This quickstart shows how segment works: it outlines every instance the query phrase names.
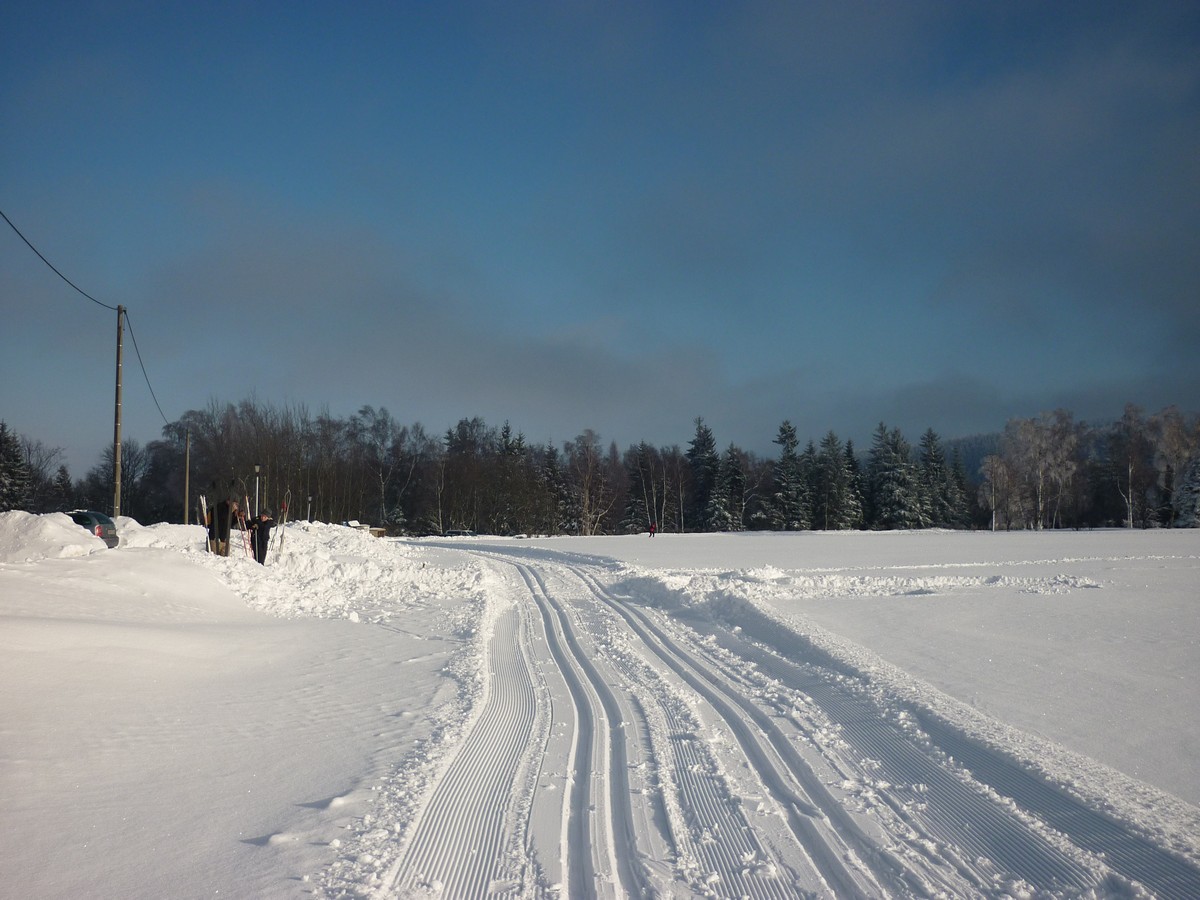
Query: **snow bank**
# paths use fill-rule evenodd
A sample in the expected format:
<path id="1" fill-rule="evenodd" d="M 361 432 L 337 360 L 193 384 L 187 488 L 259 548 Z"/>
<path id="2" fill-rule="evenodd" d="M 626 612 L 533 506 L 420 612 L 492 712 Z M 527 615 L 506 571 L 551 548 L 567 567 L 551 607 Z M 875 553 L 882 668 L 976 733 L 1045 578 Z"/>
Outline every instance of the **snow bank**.
<path id="1" fill-rule="evenodd" d="M 205 530 L 199 526 L 164 524 L 144 526 L 131 519 L 121 518 L 122 549 L 158 549 L 186 555 L 193 563 L 214 573 L 254 609 L 278 617 L 346 618 L 355 621 L 382 622 L 406 608 L 423 607 L 448 595 L 477 592 L 487 577 L 482 569 L 462 559 L 431 564 L 431 555 L 403 542 L 377 538 L 358 528 L 322 523 L 294 522 L 273 529 L 265 568 L 250 557 L 240 534 L 234 531 L 229 557 L 218 557 L 207 551 Z"/>
<path id="2" fill-rule="evenodd" d="M 161 523 L 148 527 L 142 525 L 135 519 L 119 515 L 114 521 L 121 539 L 120 549 L 137 548 L 145 549 L 150 548 L 187 552 L 206 549 L 204 529 L 198 526 L 180 525 Z"/>
<path id="3" fill-rule="evenodd" d="M 43 559 L 62 559 L 82 557 L 108 548 L 102 540 L 78 525 L 65 514 L 59 513 L 38 516 L 21 511 L 0 512 L 0 563 L 33 563 Z"/>
<path id="4" fill-rule="evenodd" d="M 0 881 L 5 897 L 104 897 L 296 896 L 301 880 L 334 861 L 344 841 L 379 804 L 417 796 L 470 717 L 478 690 L 478 658 L 489 602 L 480 568 L 464 560 L 436 565 L 437 550 L 415 560 L 412 549 L 337 526 L 291 525 L 264 568 L 243 553 L 223 559 L 207 553 L 201 527 L 117 521 L 123 543 L 114 551 L 64 516 L 0 515 L 0 640 L 0 787 Z"/>

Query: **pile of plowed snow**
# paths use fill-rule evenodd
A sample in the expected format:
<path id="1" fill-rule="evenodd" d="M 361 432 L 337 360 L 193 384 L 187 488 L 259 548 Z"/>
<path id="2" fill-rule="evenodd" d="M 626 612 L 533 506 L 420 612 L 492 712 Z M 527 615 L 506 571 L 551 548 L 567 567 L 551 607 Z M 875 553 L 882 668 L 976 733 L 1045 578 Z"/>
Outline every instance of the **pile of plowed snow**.
<path id="1" fill-rule="evenodd" d="M 0 563 L 31 563 L 43 559 L 77 558 L 108 549 L 102 540 L 78 525 L 65 514 L 59 513 L 38 516 L 21 511 L 0 512 Z"/>

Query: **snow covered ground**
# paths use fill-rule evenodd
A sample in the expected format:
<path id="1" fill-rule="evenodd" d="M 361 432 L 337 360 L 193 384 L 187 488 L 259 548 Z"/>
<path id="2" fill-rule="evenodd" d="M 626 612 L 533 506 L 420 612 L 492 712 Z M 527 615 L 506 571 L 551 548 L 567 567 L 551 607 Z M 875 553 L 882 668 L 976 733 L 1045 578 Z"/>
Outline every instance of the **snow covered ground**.
<path id="1" fill-rule="evenodd" d="M 65 517 L 0 513 L 0 881 L 3 897 L 676 896 L 1200 896 L 1200 722 L 1194 697 L 1200 665 L 1200 532 L 661 535 L 578 539 L 386 541 L 340 526 L 293 524 L 265 568 L 244 557 L 212 558 L 197 528 L 119 522 L 123 546 L 112 552 Z"/>

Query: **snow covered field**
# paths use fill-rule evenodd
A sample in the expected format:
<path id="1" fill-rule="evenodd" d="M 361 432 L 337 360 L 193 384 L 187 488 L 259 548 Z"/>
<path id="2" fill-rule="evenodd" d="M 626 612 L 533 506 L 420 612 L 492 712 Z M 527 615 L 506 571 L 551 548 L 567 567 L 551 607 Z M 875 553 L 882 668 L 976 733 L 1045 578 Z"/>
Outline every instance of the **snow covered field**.
<path id="1" fill-rule="evenodd" d="M 1200 722 L 1194 697 L 1200 666 L 1200 532 L 803 534 L 385 541 L 339 526 L 293 525 L 268 565 L 205 554 L 199 528 L 121 522 L 122 548 L 111 551 L 63 517 L 0 513 L 0 881 L 3 897 L 674 896 L 1200 896 Z"/>

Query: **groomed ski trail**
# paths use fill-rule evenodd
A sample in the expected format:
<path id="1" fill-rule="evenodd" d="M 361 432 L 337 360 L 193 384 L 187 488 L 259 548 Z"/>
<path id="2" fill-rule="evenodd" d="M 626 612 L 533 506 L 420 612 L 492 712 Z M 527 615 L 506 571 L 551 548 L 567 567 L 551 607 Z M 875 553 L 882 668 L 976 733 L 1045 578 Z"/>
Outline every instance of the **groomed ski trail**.
<path id="1" fill-rule="evenodd" d="M 516 603 L 499 616 L 487 649 L 487 682 L 477 718 L 423 806 L 406 848 L 374 892 L 377 897 L 426 895 L 464 898 L 515 896 L 623 897 L 643 894 L 641 868 L 633 864 L 635 826 L 626 817 L 614 822 L 611 811 L 629 812 L 624 798 L 630 789 L 622 715 L 614 696 L 576 640 L 567 618 L 530 568 L 516 566 L 525 589 L 517 592 Z"/>
<path id="2" fill-rule="evenodd" d="M 410 896 L 424 892 L 451 897 L 487 897 L 508 883 L 519 883 L 522 877 L 522 856 L 514 846 L 512 803 L 523 795 L 522 772 L 531 761 L 527 749 L 538 722 L 539 706 L 525 650 L 527 642 L 521 635 L 523 619 L 514 608 L 498 616 L 488 652 L 489 675 L 477 718 L 438 782 L 422 812 L 404 855 L 392 866 L 376 896 Z"/>
<path id="3" fill-rule="evenodd" d="M 458 548 L 506 575 L 502 610 L 487 645 L 486 683 L 472 723 L 429 791 L 397 858 L 371 892 L 374 897 L 530 897 L 1163 897 L 1200 896 L 1200 872 L 1192 864 L 1050 785 L 1000 754 L 943 724 L 878 703 L 849 669 L 751 608 L 737 608 L 728 621 L 691 610 L 653 608 L 615 568 L 595 560 L 529 549 Z"/>

